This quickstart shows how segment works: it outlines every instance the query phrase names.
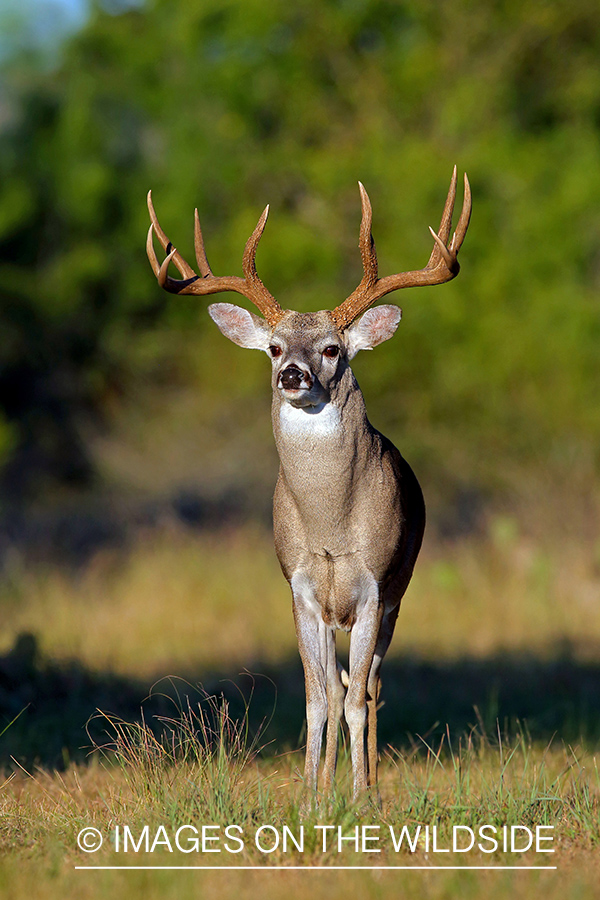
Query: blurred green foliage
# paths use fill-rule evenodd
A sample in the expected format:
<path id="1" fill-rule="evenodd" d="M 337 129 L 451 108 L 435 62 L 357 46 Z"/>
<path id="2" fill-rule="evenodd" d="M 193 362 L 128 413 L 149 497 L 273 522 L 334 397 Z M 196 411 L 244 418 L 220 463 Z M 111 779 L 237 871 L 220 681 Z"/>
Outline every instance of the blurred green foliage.
<path id="1" fill-rule="evenodd" d="M 86 26 L 64 43 L 59 61 L 50 72 L 19 53 L 4 64 L 0 101 L 0 447 L 6 492 L 20 498 L 58 482 L 89 483 L 94 477 L 87 438 L 136 388 L 195 376 L 181 362 L 209 322 L 202 302 L 162 294 L 145 258 L 146 192 L 151 186 L 160 222 L 187 258 L 191 258 L 193 206 L 200 210 L 211 265 L 217 274 L 239 274 L 243 245 L 267 200 L 272 214 L 257 257 L 261 277 L 283 305 L 304 310 L 336 305 L 360 280 L 358 178 L 370 190 L 381 274 L 423 266 L 431 250 L 427 224 L 437 224 L 454 162 L 469 173 L 474 195 L 473 221 L 461 255 L 463 272 L 451 285 L 391 296 L 405 311 L 396 341 L 355 363 L 373 420 L 437 478 L 493 492 L 513 473 L 545 469 L 559 478 L 574 467 L 587 478 L 598 470 L 600 439 L 600 306 L 600 33 L 596 0 L 496 0 L 482 5 L 466 0 L 270 0 L 151 0 L 138 8 L 95 5 Z M 249 362 L 249 384 L 266 382 L 265 370 Z M 217 374 L 205 391 L 227 394 Z"/>

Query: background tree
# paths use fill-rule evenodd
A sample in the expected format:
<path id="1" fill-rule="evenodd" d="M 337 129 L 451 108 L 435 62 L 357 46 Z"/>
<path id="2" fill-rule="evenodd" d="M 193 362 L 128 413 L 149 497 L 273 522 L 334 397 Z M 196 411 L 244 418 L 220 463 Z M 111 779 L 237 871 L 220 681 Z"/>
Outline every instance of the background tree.
<path id="1" fill-rule="evenodd" d="M 185 254 L 191 246 L 191 211 L 198 204 L 215 272 L 239 272 L 241 247 L 267 200 L 273 216 L 258 253 L 261 276 L 283 305 L 306 309 L 331 305 L 351 291 L 359 276 L 357 179 L 370 189 L 381 272 L 422 265 L 429 253 L 428 223 L 434 224 L 454 161 L 469 172 L 476 200 L 460 278 L 443 289 L 397 296 L 406 313 L 396 350 L 361 362 L 359 374 L 376 422 L 381 422 L 440 490 L 494 494 L 544 468 L 556 484 L 575 470 L 584 493 L 597 474 L 600 421 L 597 405 L 600 254 L 600 42 L 592 0 L 486 4 L 372 0 L 264 4 L 258 0 L 152 0 L 119 13 L 96 4 L 85 26 L 65 42 L 55 65 L 41 67 L 19 53 L 4 62 L 0 143 L 0 409 L 5 498 L 35 497 L 59 485 L 90 485 L 96 472 L 93 435 L 148 389 L 202 382 L 205 410 L 231 395 L 227 374 L 211 382 L 192 360 L 201 350 L 213 363 L 225 354 L 200 305 L 161 294 L 150 275 L 143 248 L 147 224 L 144 194 L 152 186 L 161 221 Z M 249 394 L 266 380 L 260 361 L 244 362 Z"/>

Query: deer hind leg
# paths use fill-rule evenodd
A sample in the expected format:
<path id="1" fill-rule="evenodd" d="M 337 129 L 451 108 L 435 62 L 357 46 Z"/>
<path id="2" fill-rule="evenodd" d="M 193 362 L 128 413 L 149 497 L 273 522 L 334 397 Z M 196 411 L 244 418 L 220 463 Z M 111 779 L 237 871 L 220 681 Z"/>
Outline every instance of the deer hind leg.
<path id="1" fill-rule="evenodd" d="M 337 758 L 339 727 L 344 708 L 345 689 L 340 677 L 342 670 L 336 659 L 335 629 L 327 628 L 327 702 L 328 710 L 325 760 L 323 775 L 323 784 L 325 792 L 331 790 L 335 773 Z"/>
<path id="2" fill-rule="evenodd" d="M 367 750 L 368 772 L 368 785 L 373 786 L 377 784 L 378 755 L 377 742 L 377 710 L 381 688 L 381 681 L 380 670 L 383 659 L 389 647 L 392 638 L 399 609 L 399 605 L 383 613 L 383 615 L 367 682 Z"/>
<path id="3" fill-rule="evenodd" d="M 381 677 L 377 674 L 374 678 L 370 673 L 367 686 L 367 783 L 369 787 L 377 785 L 378 754 L 377 739 L 377 709 L 381 685 Z"/>
<path id="4" fill-rule="evenodd" d="M 349 665 L 349 683 L 345 701 L 344 711 L 349 730 L 353 775 L 353 798 L 357 798 L 367 788 L 364 732 L 367 719 L 367 683 L 372 666 L 379 633 L 383 609 L 380 603 L 377 585 L 374 581 L 367 598 L 361 607 L 351 632 Z"/>

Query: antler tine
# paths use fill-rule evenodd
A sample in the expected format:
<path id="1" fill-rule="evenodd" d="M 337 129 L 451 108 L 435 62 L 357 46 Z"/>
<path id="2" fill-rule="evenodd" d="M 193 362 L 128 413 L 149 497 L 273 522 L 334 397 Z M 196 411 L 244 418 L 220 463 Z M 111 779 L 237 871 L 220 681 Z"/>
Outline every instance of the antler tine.
<path id="1" fill-rule="evenodd" d="M 361 199 L 362 214 L 359 235 L 359 245 L 363 266 L 364 274 L 354 294 L 360 294 L 361 296 L 375 285 L 378 279 L 378 264 L 375 244 L 372 234 L 372 208 L 368 194 L 360 180 L 358 183 Z"/>
<path id="2" fill-rule="evenodd" d="M 158 262 L 154 248 L 153 243 L 154 226 L 151 224 L 148 231 L 146 243 L 146 252 L 153 271 L 156 277 L 158 277 L 160 269 L 160 265 Z"/>
<path id="3" fill-rule="evenodd" d="M 332 317 L 340 329 L 344 329 L 359 315 L 375 302 L 390 292 L 407 287 L 440 284 L 453 279 L 458 273 L 460 268 L 457 257 L 469 224 L 472 204 L 470 188 L 466 173 L 464 177 L 465 191 L 461 214 L 457 228 L 448 245 L 448 238 L 450 234 L 457 186 L 457 169 L 455 165 L 438 233 L 430 229 L 434 242 L 434 247 L 427 265 L 423 269 L 400 273 L 382 278 L 377 277 L 377 263 L 373 239 L 367 245 L 367 229 L 370 236 L 371 222 L 371 209 L 366 192 L 361 185 L 361 196 L 363 207 L 360 236 L 360 246 L 365 274 L 355 291 L 339 306 L 332 311 Z"/>
<path id="4" fill-rule="evenodd" d="M 368 194 L 362 183 L 358 181 L 361 198 L 362 215 L 359 236 L 359 246 L 363 263 L 364 275 L 361 283 L 364 287 L 376 283 L 378 276 L 378 264 L 375 243 L 372 234 L 372 208 Z"/>
<path id="5" fill-rule="evenodd" d="M 267 205 L 262 213 L 254 230 L 248 240 L 244 250 L 242 264 L 246 284 L 252 287 L 252 295 L 246 294 L 260 310 L 271 325 L 277 324 L 283 314 L 283 310 L 265 286 L 256 271 L 255 258 L 258 245 L 266 224 L 269 212 L 269 205 Z"/>
<path id="6" fill-rule="evenodd" d="M 242 266 L 246 279 L 253 283 L 262 284 L 256 270 L 255 259 L 257 248 L 265 227 L 269 211 L 269 205 L 267 205 L 262 213 L 254 230 L 246 243 L 243 255 Z"/>
<path id="7" fill-rule="evenodd" d="M 152 239 L 152 231 L 156 234 L 162 246 L 166 253 L 171 255 L 171 259 L 184 279 L 197 278 L 198 276 L 180 254 L 176 251 L 171 242 L 160 226 L 152 201 L 152 193 L 150 189 L 147 196 L 147 202 L 151 220 L 151 226 L 148 234 L 147 245 L 148 255 L 153 269 L 158 278 L 158 262 L 154 251 Z M 164 285 L 167 290 L 170 289 Z"/>
<path id="8" fill-rule="evenodd" d="M 243 295 L 253 303 L 273 328 L 283 315 L 283 310 L 264 285 L 256 272 L 255 259 L 257 246 L 264 229 L 268 213 L 268 206 L 264 211 L 254 231 L 247 242 L 243 257 L 243 269 L 245 277 L 231 276 L 218 277 L 214 276 L 207 259 L 197 210 L 195 210 L 194 239 L 196 258 L 201 275 L 197 275 L 174 247 L 160 226 L 152 203 L 151 192 L 148 192 L 148 201 L 151 223 L 147 238 L 146 246 L 148 258 L 159 283 L 164 289 L 172 293 L 204 295 L 227 291 L 233 291 Z M 153 239 L 155 233 L 167 255 L 163 263 L 159 264 L 154 248 Z M 172 261 L 184 277 L 181 281 L 168 276 L 168 267 Z"/>
<path id="9" fill-rule="evenodd" d="M 173 248 L 161 265 L 157 274 L 157 279 L 160 286 L 169 291 L 168 281 L 169 279 L 168 272 L 168 268 L 176 252 L 174 248 Z"/>
<path id="10" fill-rule="evenodd" d="M 436 242 L 428 265 L 433 265 L 440 262 L 439 255 L 440 253 L 449 268 L 458 267 L 456 256 L 464 240 L 470 219 L 472 204 L 470 185 L 466 173 L 464 175 L 464 199 L 458 224 L 448 248 L 447 244 L 451 229 L 456 192 L 457 180 L 457 167 L 455 166 L 450 187 L 438 233 L 436 234 L 431 227 L 429 229 Z"/>
<path id="11" fill-rule="evenodd" d="M 461 247 L 469 225 L 472 208 L 472 195 L 469 181 L 466 173 L 464 173 L 464 198 L 459 221 L 452 239 L 450 247 L 453 252 L 457 254 Z"/>
<path id="12" fill-rule="evenodd" d="M 208 262 L 205 250 L 197 207 L 194 212 L 194 235 L 195 255 L 200 272 L 203 277 L 212 276 L 212 271 Z"/>
<path id="13" fill-rule="evenodd" d="M 452 177 L 441 220 L 438 235 L 445 245 L 450 235 L 457 187 L 457 166 L 455 165 L 453 171 Z"/>

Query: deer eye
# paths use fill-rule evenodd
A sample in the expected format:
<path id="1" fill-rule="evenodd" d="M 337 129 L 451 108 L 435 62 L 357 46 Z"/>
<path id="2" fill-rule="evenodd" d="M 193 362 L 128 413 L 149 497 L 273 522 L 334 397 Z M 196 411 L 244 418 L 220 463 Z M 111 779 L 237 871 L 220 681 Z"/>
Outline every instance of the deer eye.
<path id="1" fill-rule="evenodd" d="M 336 358 L 339 354 L 339 347 L 335 345 L 327 346 L 323 351 L 323 355 L 328 358 L 332 359 Z"/>
<path id="2" fill-rule="evenodd" d="M 276 358 L 282 355 L 282 348 L 276 345 L 271 345 L 268 349 L 270 354 L 272 358 Z"/>

